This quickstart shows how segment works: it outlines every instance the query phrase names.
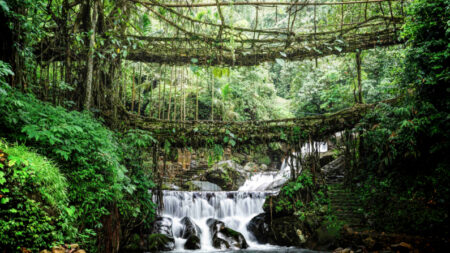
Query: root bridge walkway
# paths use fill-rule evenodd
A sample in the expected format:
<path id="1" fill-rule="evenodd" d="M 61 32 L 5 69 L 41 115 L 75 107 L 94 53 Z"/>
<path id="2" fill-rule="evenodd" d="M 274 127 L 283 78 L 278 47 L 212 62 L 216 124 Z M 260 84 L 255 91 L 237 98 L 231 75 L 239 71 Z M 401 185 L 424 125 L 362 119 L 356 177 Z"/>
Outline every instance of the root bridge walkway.
<path id="1" fill-rule="evenodd" d="M 206 121 L 172 121 L 160 120 L 139 116 L 125 111 L 127 125 L 126 128 L 131 129 L 135 128 L 145 130 L 151 132 L 158 142 L 163 144 L 168 140 L 173 147 L 206 147 L 209 145 L 218 144 L 235 146 L 236 145 L 252 145 L 279 142 L 290 144 L 296 144 L 312 140 L 318 141 L 323 140 L 336 133 L 348 129 L 352 129 L 361 119 L 366 113 L 374 108 L 377 104 L 356 104 L 355 106 L 337 112 L 301 118 L 294 118 L 278 120 L 236 122 Z M 396 99 L 382 101 L 385 103 L 394 103 Z"/>

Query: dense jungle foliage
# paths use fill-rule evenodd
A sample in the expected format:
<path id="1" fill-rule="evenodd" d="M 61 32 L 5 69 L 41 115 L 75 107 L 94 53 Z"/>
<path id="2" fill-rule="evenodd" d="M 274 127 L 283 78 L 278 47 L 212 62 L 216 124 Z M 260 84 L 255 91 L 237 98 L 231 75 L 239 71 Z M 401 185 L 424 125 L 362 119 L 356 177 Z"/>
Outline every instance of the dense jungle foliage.
<path id="1" fill-rule="evenodd" d="M 161 165 L 160 155 L 176 158 L 175 149 L 171 149 L 170 142 L 159 143 L 150 132 L 134 128 L 126 113 L 165 120 L 204 120 L 227 121 L 268 120 L 321 115 L 350 107 L 358 103 L 380 103 L 364 117 L 358 126 L 343 133 L 347 149 L 339 151 L 346 157 L 346 187 L 353 189 L 362 204 L 361 209 L 371 227 L 377 231 L 448 237 L 450 182 L 450 131 L 449 70 L 450 2 L 445 0 L 415 0 L 405 4 L 406 17 L 404 26 L 396 28 L 404 44 L 340 53 L 309 60 L 293 62 L 283 58 L 284 51 L 273 61 L 254 66 L 209 66 L 197 64 L 199 59 L 192 57 L 189 64 L 157 64 L 127 60 L 127 55 L 144 44 L 123 37 L 125 33 L 134 36 L 161 36 L 166 26 L 161 20 L 143 13 L 144 6 L 130 1 L 68 1 L 0 0 L 0 29 L 3 35 L 0 52 L 0 252 L 19 252 L 22 247 L 37 252 L 42 249 L 77 241 L 89 252 L 116 252 L 129 241 L 132 234 L 149 230 L 157 211 L 151 192 L 162 186 L 161 175 L 156 169 Z M 321 207 L 328 204 L 325 195 L 326 187 L 316 185 L 308 171 L 282 187 L 281 197 L 274 202 L 276 212 L 288 213 L 303 220 L 314 211 L 326 213 L 330 228 L 336 225 L 333 214 Z M 189 14 L 201 22 L 220 22 L 222 15 L 232 16 L 235 27 L 255 25 L 253 11 L 243 13 L 203 11 Z M 362 12 L 354 7 L 345 13 L 317 11 L 320 22 L 330 19 L 337 24 Z M 232 132 L 226 146 L 210 143 L 209 166 L 221 159 L 225 149 L 237 143 Z M 274 15 L 268 14 L 259 22 L 263 24 L 289 24 L 287 10 Z M 48 56 L 43 48 L 46 44 L 60 49 L 65 54 Z M 161 8 L 152 15 L 164 18 L 177 16 Z M 380 15 L 381 9 L 366 10 L 369 14 Z M 180 22 L 181 31 L 189 25 Z M 395 103 L 383 103 L 394 98 Z"/>

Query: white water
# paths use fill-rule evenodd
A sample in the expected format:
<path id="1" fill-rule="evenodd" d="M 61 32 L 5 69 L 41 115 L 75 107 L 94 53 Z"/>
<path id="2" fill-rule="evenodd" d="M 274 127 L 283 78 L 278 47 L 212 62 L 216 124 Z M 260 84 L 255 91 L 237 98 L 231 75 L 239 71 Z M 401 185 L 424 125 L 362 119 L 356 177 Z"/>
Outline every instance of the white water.
<path id="1" fill-rule="evenodd" d="M 284 160 L 281 167 L 280 171 L 276 172 L 263 172 L 257 173 L 250 177 L 239 189 L 239 191 L 256 191 L 277 190 L 288 180 L 291 174 L 291 169 L 286 160 Z M 328 152 L 328 146 L 326 142 L 315 142 L 312 144 L 305 144 L 301 150 L 301 154 L 304 155 L 312 152 L 312 147 L 319 152 Z"/>
<path id="2" fill-rule="evenodd" d="M 175 239 L 176 251 L 183 251 L 186 239 L 181 239 L 181 232 L 183 228 L 180 220 L 187 216 L 191 218 L 199 227 L 201 231 L 201 251 L 215 251 L 218 249 L 213 248 L 209 229 L 206 223 L 207 219 L 214 218 L 222 221 L 228 227 L 240 232 L 246 239 L 250 249 L 267 250 L 276 249 L 272 245 L 261 245 L 257 243 L 247 230 L 247 224 L 253 217 L 263 212 L 263 206 L 266 196 L 277 194 L 273 189 L 279 189 L 288 179 L 290 175 L 290 168 L 286 161 L 284 161 L 279 172 L 266 172 L 256 173 L 241 186 L 238 191 L 227 192 L 223 191 L 197 192 L 175 191 L 163 191 L 163 195 L 164 209 L 161 215 L 172 218 L 173 222 L 172 228 Z M 314 143 L 315 149 L 321 152 L 327 151 L 327 147 L 326 143 Z M 311 151 L 311 145 L 305 145 L 302 149 L 302 155 Z"/>
<path id="3" fill-rule="evenodd" d="M 255 216 L 263 211 L 262 207 L 265 200 L 265 196 L 276 193 L 271 191 L 259 192 L 243 192 L 239 191 L 229 192 L 220 191 L 214 192 L 201 192 L 163 191 L 164 209 L 162 215 L 171 217 L 173 221 L 173 231 L 176 243 L 176 250 L 182 250 L 184 245 L 185 239 L 181 239 L 182 226 L 180 222 L 183 217 L 190 217 L 200 228 L 201 232 L 201 250 L 214 250 L 210 236 L 209 229 L 205 221 L 210 218 L 214 218 L 223 221 L 226 226 L 242 233 L 251 248 L 257 248 L 258 244 L 251 240 L 246 227 L 247 223 Z"/>

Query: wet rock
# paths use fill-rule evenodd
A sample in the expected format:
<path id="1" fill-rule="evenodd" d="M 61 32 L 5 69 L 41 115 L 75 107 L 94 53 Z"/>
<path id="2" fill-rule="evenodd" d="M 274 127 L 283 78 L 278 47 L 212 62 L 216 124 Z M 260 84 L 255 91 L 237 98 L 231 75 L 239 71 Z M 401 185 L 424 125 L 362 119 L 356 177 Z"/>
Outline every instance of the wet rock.
<path id="1" fill-rule="evenodd" d="M 212 243 L 213 247 L 220 249 L 245 249 L 249 247 L 243 235 L 240 233 L 225 226 L 224 223 L 218 220 L 211 218 L 207 220 L 207 225 L 209 226 L 212 239 Z"/>
<path id="2" fill-rule="evenodd" d="M 297 217 L 293 216 L 283 216 L 285 217 L 274 218 L 271 223 L 271 233 L 269 239 L 269 243 L 284 246 L 296 246 L 300 247 L 303 246 L 310 236 L 303 224 Z"/>
<path id="3" fill-rule="evenodd" d="M 200 236 L 201 232 L 200 228 L 198 226 L 192 219 L 188 217 L 184 217 L 181 221 L 182 226 L 183 224 L 183 229 L 181 233 L 181 237 L 184 239 L 186 239 L 191 236 L 193 235 L 198 236 Z"/>
<path id="4" fill-rule="evenodd" d="M 334 250 L 333 253 L 353 253 L 353 251 L 349 248 L 344 248 L 346 249 L 340 248 L 338 248 Z"/>
<path id="5" fill-rule="evenodd" d="M 78 244 L 69 244 L 68 247 L 69 249 L 78 250 L 80 248 Z"/>
<path id="6" fill-rule="evenodd" d="M 129 240 L 127 241 L 126 245 L 122 245 L 123 250 L 128 251 L 134 252 L 135 251 L 142 251 L 146 249 L 145 247 L 146 243 L 144 239 L 138 234 L 135 233 L 131 235 Z"/>
<path id="7" fill-rule="evenodd" d="M 162 251 L 173 250 L 175 247 L 175 241 L 173 236 L 172 227 L 172 219 L 167 217 L 159 217 L 153 222 L 152 232 L 149 236 L 147 241 L 147 245 L 148 250 L 153 251 Z"/>
<path id="8" fill-rule="evenodd" d="M 334 160 L 334 155 L 336 154 L 332 151 L 326 151 L 328 152 L 320 153 L 319 163 L 321 167 L 322 167 Z"/>
<path id="9" fill-rule="evenodd" d="M 344 158 L 345 157 L 341 156 L 325 165 L 321 168 L 322 175 L 323 175 L 327 183 L 330 184 L 340 182 L 342 181 L 344 176 L 345 170 L 345 163 Z"/>
<path id="10" fill-rule="evenodd" d="M 51 251 L 53 253 L 65 253 L 65 249 L 63 247 L 59 246 L 56 246 L 52 248 Z"/>
<path id="11" fill-rule="evenodd" d="M 260 171 L 269 171 L 270 170 L 268 165 L 264 164 L 261 164 L 260 169 Z"/>
<path id="12" fill-rule="evenodd" d="M 221 191 L 222 189 L 217 185 L 213 183 L 206 181 L 200 181 L 194 180 L 189 182 L 194 186 L 191 190 L 208 191 Z"/>
<path id="13" fill-rule="evenodd" d="M 374 249 L 375 244 L 376 244 L 375 240 L 371 237 L 368 237 L 363 240 L 364 245 L 368 248 L 367 249 L 371 250 Z"/>
<path id="14" fill-rule="evenodd" d="M 220 162 L 213 166 L 213 168 L 205 172 L 203 176 L 207 181 L 217 185 L 223 190 L 236 190 L 243 185 L 246 179 L 246 173 L 240 165 L 231 160 L 229 160 Z"/>
<path id="15" fill-rule="evenodd" d="M 210 229 L 211 236 L 225 228 L 225 224 L 221 221 L 211 218 L 207 220 L 207 225 Z"/>
<path id="16" fill-rule="evenodd" d="M 252 162 L 248 162 L 243 168 L 244 171 L 249 172 L 256 172 L 260 170 L 260 168 L 256 163 Z"/>
<path id="17" fill-rule="evenodd" d="M 248 231 L 252 234 L 258 243 L 264 244 L 268 243 L 269 239 L 268 240 L 269 230 L 269 225 L 266 220 L 266 213 L 262 213 L 258 215 L 251 219 L 247 226 Z"/>
<path id="18" fill-rule="evenodd" d="M 322 225 L 314 230 L 312 237 L 308 241 L 305 246 L 312 249 L 322 251 L 326 251 L 335 248 L 335 244 L 336 240 L 339 235 L 339 233 L 335 231 L 331 231 L 328 229 L 326 225 L 322 224 Z"/>
<path id="19" fill-rule="evenodd" d="M 400 243 L 391 245 L 391 249 L 395 251 L 395 252 L 406 253 L 410 252 L 414 249 L 413 248 L 410 244 L 403 242 Z"/>
<path id="20" fill-rule="evenodd" d="M 168 217 L 157 217 L 153 224 L 151 233 L 154 234 L 162 234 L 166 235 L 170 237 L 173 237 L 172 228 L 172 219 Z"/>
<path id="21" fill-rule="evenodd" d="M 200 249 L 201 247 L 201 242 L 199 237 L 195 235 L 192 235 L 188 237 L 185 243 L 184 248 L 189 250 L 193 250 Z"/>
<path id="22" fill-rule="evenodd" d="M 150 234 L 148 238 L 147 245 L 147 250 L 152 251 L 170 251 L 174 249 L 175 247 L 175 242 L 173 237 L 170 237 L 165 234 Z"/>

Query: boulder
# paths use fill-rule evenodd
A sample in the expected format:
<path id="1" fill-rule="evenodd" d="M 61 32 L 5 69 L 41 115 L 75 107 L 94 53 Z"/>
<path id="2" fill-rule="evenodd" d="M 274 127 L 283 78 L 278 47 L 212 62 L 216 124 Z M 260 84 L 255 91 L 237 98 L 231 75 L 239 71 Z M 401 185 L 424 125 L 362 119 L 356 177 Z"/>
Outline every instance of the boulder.
<path id="1" fill-rule="evenodd" d="M 264 244 L 268 243 L 269 239 L 268 238 L 270 232 L 270 228 L 268 223 L 266 220 L 266 213 L 261 213 L 250 220 L 250 221 L 247 225 L 248 230 L 258 243 L 263 244 Z"/>
<path id="2" fill-rule="evenodd" d="M 193 186 L 191 190 L 206 191 L 221 191 L 222 189 L 217 185 L 213 183 L 207 181 L 203 181 L 194 180 L 190 181 L 192 185 Z"/>
<path id="3" fill-rule="evenodd" d="M 63 247 L 59 246 L 56 246 L 52 248 L 51 252 L 54 253 L 65 253 L 65 249 Z"/>
<path id="4" fill-rule="evenodd" d="M 376 243 L 374 239 L 373 238 L 369 236 L 370 237 L 368 237 L 364 239 L 363 240 L 364 245 L 368 248 L 366 249 L 373 250 Z"/>
<path id="5" fill-rule="evenodd" d="M 296 217 L 292 215 L 293 216 L 286 216 L 273 219 L 271 223 L 271 232 L 269 239 L 269 243 L 284 246 L 295 246 L 300 247 L 304 246 L 304 244 L 308 239 L 310 235 L 306 232 L 309 231 L 304 227 L 302 222 Z"/>
<path id="6" fill-rule="evenodd" d="M 319 161 L 320 167 L 322 167 L 334 160 L 334 158 L 335 152 L 331 151 L 326 151 L 328 152 L 320 153 L 319 156 Z"/>
<path id="7" fill-rule="evenodd" d="M 128 240 L 125 245 L 121 245 L 121 249 L 122 248 L 127 251 L 140 251 L 145 249 L 144 244 L 145 244 L 143 238 L 141 241 L 141 237 L 137 233 L 133 233 Z"/>
<path id="8" fill-rule="evenodd" d="M 207 226 L 209 227 L 211 235 L 212 236 L 216 233 L 220 231 L 225 228 L 225 224 L 221 221 L 211 218 L 207 220 Z"/>
<path id="9" fill-rule="evenodd" d="M 327 183 L 330 184 L 341 182 L 342 182 L 344 176 L 345 170 L 345 163 L 344 158 L 345 157 L 341 156 L 330 162 L 321 168 L 322 175 L 323 175 Z"/>
<path id="10" fill-rule="evenodd" d="M 352 253 L 353 251 L 349 248 L 344 248 L 346 249 L 340 248 L 338 248 L 334 250 L 333 253 Z"/>
<path id="11" fill-rule="evenodd" d="M 261 169 L 260 168 L 256 163 L 252 162 L 248 162 L 243 168 L 244 171 L 249 172 L 257 172 Z"/>
<path id="12" fill-rule="evenodd" d="M 227 227 L 226 227 L 224 223 L 218 220 L 211 218 L 207 220 L 207 225 L 209 226 L 212 240 L 213 247 L 220 249 L 245 249 L 249 247 L 243 235 L 240 233 Z"/>
<path id="13" fill-rule="evenodd" d="M 175 241 L 173 237 L 170 237 L 165 234 L 150 234 L 147 241 L 147 250 L 152 251 L 170 251 L 174 249 L 175 247 Z"/>
<path id="14" fill-rule="evenodd" d="M 202 235 L 201 234 L 201 231 L 199 227 L 195 223 L 192 219 L 188 217 L 184 217 L 181 221 L 182 226 L 183 224 L 183 229 L 181 233 L 181 236 L 184 240 L 193 235 L 198 236 Z"/>
<path id="15" fill-rule="evenodd" d="M 411 252 L 413 251 L 413 247 L 409 244 L 405 242 L 401 242 L 401 243 L 391 245 L 391 249 L 395 251 L 395 252 L 406 253 Z"/>
<path id="16" fill-rule="evenodd" d="M 172 219 L 168 217 L 157 217 L 153 223 L 151 233 L 154 234 L 162 234 L 166 235 L 170 237 L 173 237 L 172 228 Z"/>
<path id="17" fill-rule="evenodd" d="M 185 243 L 184 248 L 189 250 L 193 250 L 200 249 L 201 247 L 201 242 L 199 236 L 193 235 L 192 235 L 188 237 Z"/>
<path id="18" fill-rule="evenodd" d="M 73 253 L 79 250 L 80 248 L 78 244 L 68 244 L 70 245 L 66 245 L 66 252 L 71 253 Z"/>
<path id="19" fill-rule="evenodd" d="M 231 160 L 222 161 L 214 165 L 210 170 L 206 171 L 203 176 L 207 181 L 217 185 L 223 190 L 236 190 L 244 184 L 247 175 L 240 165 L 235 162 Z"/>
<path id="20" fill-rule="evenodd" d="M 264 164 L 261 164 L 260 169 L 260 171 L 269 171 L 269 169 L 268 165 Z"/>
<path id="21" fill-rule="evenodd" d="M 148 238 L 147 242 L 147 246 L 148 250 L 153 251 L 162 251 L 173 250 L 175 247 L 175 242 L 172 230 L 172 219 L 167 217 L 157 217 L 153 224 L 151 233 Z"/>

